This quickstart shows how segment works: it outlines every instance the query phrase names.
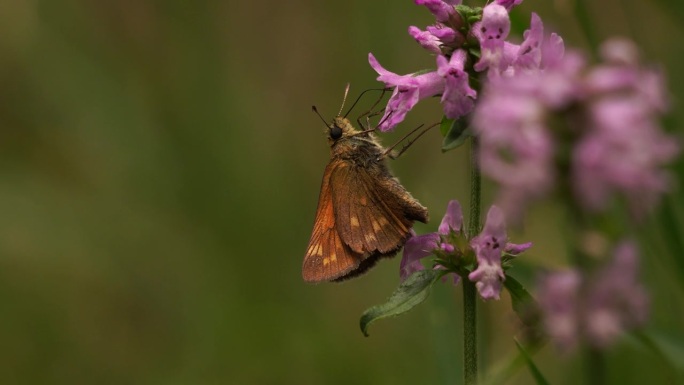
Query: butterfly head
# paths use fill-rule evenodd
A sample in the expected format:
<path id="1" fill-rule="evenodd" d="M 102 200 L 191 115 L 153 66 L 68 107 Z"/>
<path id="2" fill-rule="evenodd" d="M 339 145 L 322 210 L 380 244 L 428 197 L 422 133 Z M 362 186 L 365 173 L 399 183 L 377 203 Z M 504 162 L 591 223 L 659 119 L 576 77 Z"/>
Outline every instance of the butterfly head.
<path id="1" fill-rule="evenodd" d="M 335 144 L 340 140 L 353 136 L 359 133 L 359 131 L 353 127 L 351 123 L 348 119 L 341 116 L 337 116 L 333 121 L 328 128 L 328 138 L 331 145 Z"/>

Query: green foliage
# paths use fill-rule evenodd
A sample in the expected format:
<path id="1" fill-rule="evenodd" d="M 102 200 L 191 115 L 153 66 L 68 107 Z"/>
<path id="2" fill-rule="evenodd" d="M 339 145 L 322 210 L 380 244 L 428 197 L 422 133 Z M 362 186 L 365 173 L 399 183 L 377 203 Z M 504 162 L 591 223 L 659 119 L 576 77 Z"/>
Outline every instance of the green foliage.
<path id="1" fill-rule="evenodd" d="M 549 383 L 538 368 L 534 362 L 531 356 L 528 352 L 519 342 L 520 341 L 515 340 L 515 344 L 524 360 L 537 385 L 548 385 Z"/>
<path id="2" fill-rule="evenodd" d="M 368 331 L 369 325 L 379 319 L 400 315 L 412 309 L 424 301 L 429 295 L 430 290 L 433 284 L 439 280 L 447 272 L 443 270 L 427 269 L 416 272 L 406 279 L 395 291 L 390 297 L 386 303 L 374 306 L 366 310 L 362 315 L 360 321 L 360 326 L 361 330 L 365 336 L 369 336 Z"/>
<path id="3" fill-rule="evenodd" d="M 442 151 L 445 152 L 462 146 L 471 135 L 471 132 L 466 118 L 458 119 L 449 119 L 444 116 L 440 124 L 440 131 L 444 137 L 442 144 Z"/>

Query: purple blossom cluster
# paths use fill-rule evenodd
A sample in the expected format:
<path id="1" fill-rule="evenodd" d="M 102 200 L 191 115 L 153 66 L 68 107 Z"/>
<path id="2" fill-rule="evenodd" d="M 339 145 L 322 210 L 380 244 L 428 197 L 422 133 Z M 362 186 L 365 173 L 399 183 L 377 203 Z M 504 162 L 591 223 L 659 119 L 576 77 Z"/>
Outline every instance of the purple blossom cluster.
<path id="1" fill-rule="evenodd" d="M 490 208 L 483 231 L 477 235 L 464 233 L 461 205 L 451 200 L 437 232 L 412 237 L 406 242 L 400 272 L 402 280 L 424 267 L 421 260 L 430 255 L 436 256 L 434 269 L 448 269 L 457 284 L 460 277 L 475 282 L 482 299 L 498 299 L 506 276 L 501 262 L 524 251 L 532 245 L 508 243 L 504 218 L 514 222 L 520 221 L 531 203 L 559 191 L 570 207 L 592 214 L 603 213 L 621 199 L 635 217 L 647 213 L 672 183 L 665 168 L 680 152 L 679 142 L 662 130 L 659 121 L 668 108 L 663 76 L 658 70 L 642 65 L 635 44 L 623 39 L 608 40 L 600 49 L 600 61 L 592 66 L 580 52 L 566 51 L 563 39 L 555 33 L 545 34 L 543 21 L 534 12 L 520 44 L 508 40 L 511 27 L 509 12 L 523 0 L 494 0 L 481 9 L 460 6 L 460 0 L 415 0 L 416 4 L 424 6 L 434 15 L 436 23 L 423 29 L 411 25 L 408 32 L 423 48 L 436 56 L 436 70 L 402 75 L 387 70 L 369 53 L 370 66 L 379 74 L 377 79 L 394 89 L 378 128 L 384 132 L 393 129 L 420 100 L 439 95 L 446 119 L 464 119 L 479 142 L 479 165 L 483 173 L 499 185 L 497 205 Z M 545 276 L 540 284 L 539 299 L 547 332 L 560 347 L 570 351 L 581 341 L 599 348 L 609 346 L 622 332 L 645 324 L 648 308 L 647 294 L 637 281 L 638 251 L 633 243 L 625 241 L 615 247 L 610 261 L 596 269 L 574 269 Z"/>
<path id="2" fill-rule="evenodd" d="M 424 30 L 412 25 L 408 31 L 423 48 L 436 55 L 436 71 L 403 75 L 387 71 L 371 53 L 368 61 L 379 75 L 377 79 L 394 89 L 378 128 L 383 131 L 392 130 L 421 99 L 440 95 L 445 115 L 448 119 L 469 118 L 476 134 L 481 140 L 481 171 L 500 185 L 498 203 L 511 221 L 519 221 L 530 203 L 548 195 L 561 178 L 567 178 L 577 205 L 591 212 L 598 212 L 609 206 L 615 197 L 624 199 L 634 214 L 646 213 L 669 186 L 668 174 L 662 168 L 680 152 L 677 142 L 661 131 L 658 120 L 667 108 L 663 78 L 658 71 L 640 66 L 636 47 L 626 40 L 610 40 L 601 49 L 602 63 L 591 67 L 578 52 L 565 53 L 563 38 L 554 33 L 545 36 L 541 18 L 534 13 L 520 45 L 508 41 L 510 29 L 509 11 L 523 0 L 496 0 L 483 8 L 476 23 L 454 7 L 461 1 L 415 0 L 416 4 L 425 6 L 435 17 L 436 22 Z M 486 78 L 481 92 L 471 85 L 471 79 L 479 71 Z M 479 54 L 473 54 L 473 47 L 479 48 Z"/>
<path id="3" fill-rule="evenodd" d="M 433 254 L 448 260 L 455 266 L 462 266 L 470 264 L 468 257 L 474 254 L 477 261 L 477 268 L 468 274 L 468 279 L 476 283 L 476 287 L 483 299 L 498 299 L 505 279 L 502 263 L 502 255 L 516 256 L 531 247 L 532 243 L 516 244 L 508 242 L 503 212 L 498 207 L 493 206 L 489 209 L 484 227 L 481 233 L 468 241 L 462 229 L 463 223 L 462 209 L 458 201 L 451 200 L 437 232 L 412 237 L 406 242 L 400 269 L 401 279 L 405 279 L 415 272 L 424 269 L 421 259 Z M 458 282 L 459 277 L 454 274 L 454 285 Z M 442 269 L 446 267 L 436 264 L 435 269 Z"/>
<path id="4" fill-rule="evenodd" d="M 475 60 L 467 54 L 468 48 L 478 45 L 480 49 L 480 59 L 473 65 L 477 72 L 487 71 L 490 78 L 505 73 L 509 75 L 530 68 L 539 67 L 542 60 L 541 48 L 543 28 L 540 17 L 533 14 L 532 27 L 525 35 L 525 41 L 519 45 L 505 41 L 510 31 L 509 10 L 516 5 L 520 4 L 523 0 L 496 0 L 483 9 L 480 21 L 470 25 L 467 19 L 453 7 L 461 1 L 423 0 L 415 0 L 416 4 L 425 6 L 435 17 L 436 23 L 423 30 L 415 26 L 410 26 L 408 32 L 423 48 L 436 55 L 436 70 L 428 73 L 399 75 L 389 71 L 382 67 L 372 53 L 368 55 L 370 64 L 379 75 L 377 80 L 394 89 L 378 128 L 382 131 L 389 131 L 405 119 L 406 114 L 422 99 L 440 95 L 445 117 L 452 119 L 457 119 L 468 115 L 473 110 L 477 92 L 470 84 L 469 74 L 466 70 L 467 62 Z M 546 51 L 552 54 L 562 55 L 562 40 L 554 33 L 548 43 L 553 46 Z"/>
<path id="5" fill-rule="evenodd" d="M 546 331 L 551 338 L 562 350 L 569 351 L 575 348 L 580 340 L 598 348 L 604 348 L 611 344 L 625 331 L 643 325 L 646 321 L 648 313 L 648 299 L 644 289 L 637 281 L 637 265 L 638 259 L 636 246 L 630 242 L 626 241 L 616 246 L 611 260 L 605 266 L 590 277 L 575 269 L 549 274 L 540 281 L 538 301 L 545 314 L 544 322 Z"/>
<path id="6" fill-rule="evenodd" d="M 662 77 L 659 72 L 640 66 L 635 46 L 626 40 L 610 40 L 601 47 L 603 63 L 590 68 L 583 57 L 574 52 L 563 55 L 562 43 L 552 36 L 542 47 L 538 67 L 529 67 L 512 75 L 506 73 L 490 78 L 474 112 L 472 123 L 482 143 L 481 166 L 484 173 L 499 184 L 501 188 L 498 202 L 511 218 L 520 219 L 528 203 L 548 195 L 561 172 L 569 179 L 577 205 L 591 212 L 600 211 L 609 206 L 611 199 L 616 196 L 624 197 L 633 213 L 640 214 L 651 208 L 668 186 L 668 175 L 662 168 L 679 153 L 679 145 L 659 128 L 658 119 L 667 107 Z M 533 35 L 534 23 L 527 35 Z"/>

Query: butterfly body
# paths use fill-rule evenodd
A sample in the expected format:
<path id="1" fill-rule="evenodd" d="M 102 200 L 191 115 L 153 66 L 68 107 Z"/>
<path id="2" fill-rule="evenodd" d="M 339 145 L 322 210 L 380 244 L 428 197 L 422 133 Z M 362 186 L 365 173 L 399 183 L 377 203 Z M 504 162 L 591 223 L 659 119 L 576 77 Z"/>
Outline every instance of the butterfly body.
<path id="1" fill-rule="evenodd" d="M 309 282 L 338 281 L 358 276 L 374 265 L 380 259 L 394 256 L 410 236 L 413 222 L 417 220 L 426 223 L 428 219 L 428 210 L 415 200 L 390 172 L 385 162 L 386 152 L 372 133 L 355 129 L 348 119 L 337 116 L 328 128 L 328 138 L 331 149 L 331 159 L 325 170 L 312 235 L 304 258 L 302 272 L 304 280 Z"/>

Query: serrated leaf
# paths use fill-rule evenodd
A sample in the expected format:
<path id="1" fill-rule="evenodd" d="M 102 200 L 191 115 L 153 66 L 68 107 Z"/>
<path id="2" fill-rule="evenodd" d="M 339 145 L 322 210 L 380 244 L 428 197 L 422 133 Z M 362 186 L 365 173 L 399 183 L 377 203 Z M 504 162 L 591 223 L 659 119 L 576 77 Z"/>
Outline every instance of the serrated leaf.
<path id="1" fill-rule="evenodd" d="M 549 385 L 549 382 L 545 378 L 532 359 L 531 355 L 527 351 L 515 338 L 514 341 L 521 355 L 525 361 L 529 370 L 537 385 Z"/>
<path id="2" fill-rule="evenodd" d="M 433 284 L 447 272 L 443 270 L 435 270 L 429 269 L 419 271 L 413 274 L 404 281 L 395 291 L 390 297 L 386 303 L 374 306 L 366 310 L 362 315 L 360 321 L 360 328 L 364 335 L 368 336 L 368 328 L 370 324 L 379 319 L 395 316 L 405 313 L 424 301 L 429 295 L 429 291 Z"/>
<path id="3" fill-rule="evenodd" d="M 466 140 L 471 136 L 471 131 L 467 124 L 467 119 L 462 118 L 454 120 L 448 119 L 447 120 L 452 122 L 446 133 L 443 140 L 442 147 L 442 151 L 445 152 L 457 148 L 464 144 Z M 444 117 L 440 126 L 440 130 L 442 130 L 442 126 L 449 124 L 445 121 Z"/>

